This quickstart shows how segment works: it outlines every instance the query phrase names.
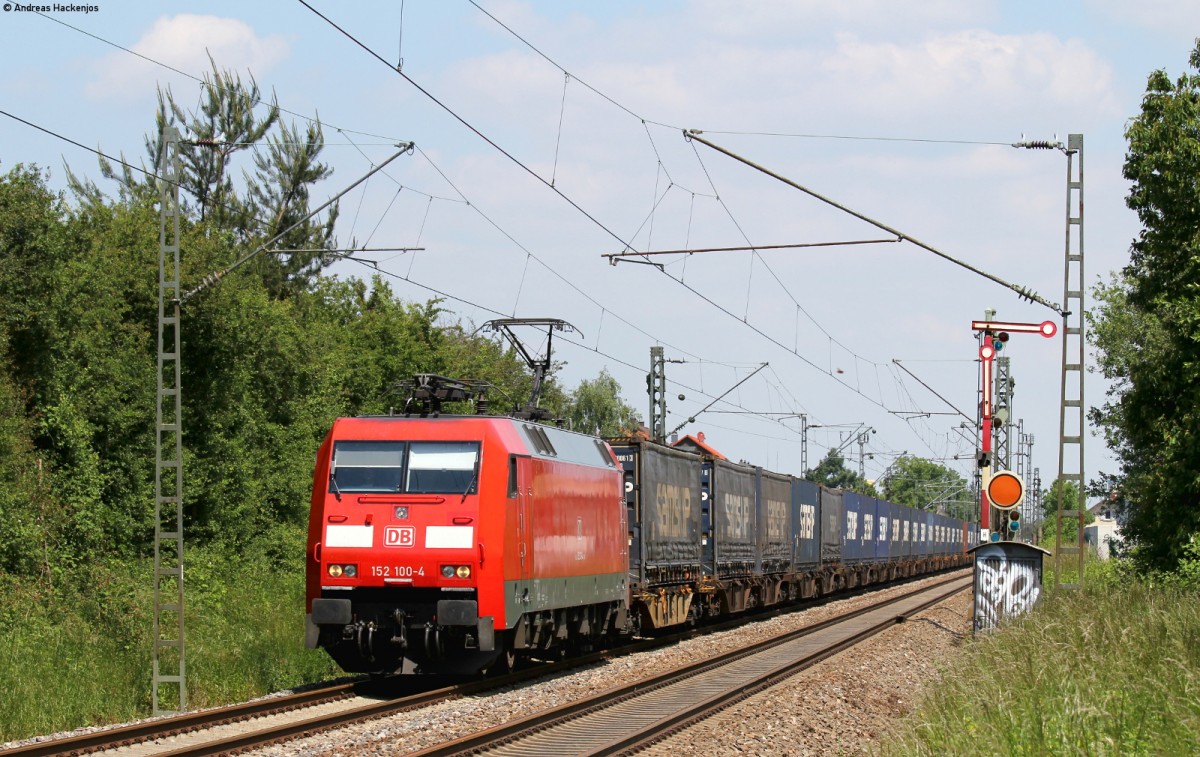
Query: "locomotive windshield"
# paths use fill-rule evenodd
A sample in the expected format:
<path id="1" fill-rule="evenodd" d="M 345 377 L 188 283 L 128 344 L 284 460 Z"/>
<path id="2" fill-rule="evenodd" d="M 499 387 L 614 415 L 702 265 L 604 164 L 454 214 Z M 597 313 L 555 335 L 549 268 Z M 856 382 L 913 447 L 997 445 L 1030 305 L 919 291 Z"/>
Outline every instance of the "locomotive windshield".
<path id="1" fill-rule="evenodd" d="M 414 442 L 409 445 L 409 451 L 405 491 L 417 493 L 463 493 L 473 488 L 479 444 L 467 442 Z"/>
<path id="2" fill-rule="evenodd" d="M 340 441 L 335 443 L 328 491 L 335 493 L 467 493 L 474 491 L 480 444 L 474 442 Z"/>

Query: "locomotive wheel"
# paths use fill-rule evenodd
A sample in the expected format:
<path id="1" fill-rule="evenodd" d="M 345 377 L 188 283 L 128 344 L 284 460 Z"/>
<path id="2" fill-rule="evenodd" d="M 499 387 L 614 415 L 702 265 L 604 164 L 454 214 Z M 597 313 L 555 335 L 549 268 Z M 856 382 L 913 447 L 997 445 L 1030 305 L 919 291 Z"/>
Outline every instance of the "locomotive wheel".
<path id="1" fill-rule="evenodd" d="M 512 635 L 508 633 L 496 634 L 501 650 L 493 660 L 481 671 L 483 676 L 501 676 L 513 673 L 517 665 L 517 654 L 513 644 Z"/>

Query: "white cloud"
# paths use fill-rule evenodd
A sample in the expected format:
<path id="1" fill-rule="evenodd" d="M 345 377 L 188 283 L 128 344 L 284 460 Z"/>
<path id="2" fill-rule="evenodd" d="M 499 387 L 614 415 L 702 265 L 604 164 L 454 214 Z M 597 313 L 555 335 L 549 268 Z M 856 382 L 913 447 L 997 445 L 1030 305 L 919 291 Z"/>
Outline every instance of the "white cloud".
<path id="1" fill-rule="evenodd" d="M 899 106 L 933 103 L 951 97 L 1002 105 L 1019 105 L 1022 101 L 1035 100 L 1069 104 L 1093 103 L 1112 106 L 1111 71 L 1107 63 L 1083 43 L 1071 40 L 1063 41 L 1049 34 L 1003 35 L 981 30 L 966 30 L 931 37 L 919 43 L 908 45 L 865 43 L 850 35 L 839 36 L 836 52 L 825 69 L 847 86 L 853 81 L 869 99 L 879 104 Z"/>
<path id="2" fill-rule="evenodd" d="M 1037 130 L 1071 113 L 1075 123 L 1080 111 L 1105 118 L 1124 112 L 1114 89 L 1112 64 L 1085 43 L 1045 33 L 1003 34 L 976 28 L 892 35 L 886 42 L 867 39 L 856 33 L 828 33 L 815 44 L 749 45 L 735 38 L 707 35 L 708 45 L 666 40 L 655 55 L 637 30 L 621 26 L 602 33 L 570 37 L 573 53 L 561 63 L 645 118 L 707 129 L 794 131 L 831 131 L 860 134 L 980 135 L 998 127 L 1015 140 L 1023 130 L 1041 138 Z M 453 83 L 474 95 L 475 102 L 521 109 L 556 127 L 562 93 L 562 75 L 534 54 L 522 51 L 483 56 L 462 62 L 453 72 Z M 580 91 L 568 89 L 568 115 Z"/>
<path id="3" fill-rule="evenodd" d="M 832 47 L 770 49 L 732 46 L 710 53 L 690 67 L 688 81 L 697 83 L 690 106 L 712 128 L 738 128 L 771 126 L 780 130 L 803 130 L 817 124 L 827 127 L 854 125 L 854 133 L 872 133 L 919 125 L 924 134 L 953 132 L 968 126 L 973 133 L 1002 119 L 1015 122 L 1078 108 L 1108 115 L 1119 112 L 1110 64 L 1080 41 L 1059 39 L 1049 34 L 1005 35 L 974 29 L 925 36 L 921 39 L 879 43 L 867 41 L 853 34 L 838 34 Z M 684 103 L 664 117 L 677 119 L 688 104 Z"/>
<path id="4" fill-rule="evenodd" d="M 209 54 L 218 66 L 245 74 L 247 70 L 259 77 L 288 54 L 288 45 L 280 35 L 258 36 L 248 24 L 236 19 L 187 14 L 161 18 L 129 49 L 139 54 L 192 75 L 201 76 L 210 70 Z M 152 95 L 155 83 L 174 79 L 178 76 L 155 64 L 124 52 L 115 52 L 101 59 L 96 68 L 96 76 L 86 87 L 88 97 L 133 99 Z"/>

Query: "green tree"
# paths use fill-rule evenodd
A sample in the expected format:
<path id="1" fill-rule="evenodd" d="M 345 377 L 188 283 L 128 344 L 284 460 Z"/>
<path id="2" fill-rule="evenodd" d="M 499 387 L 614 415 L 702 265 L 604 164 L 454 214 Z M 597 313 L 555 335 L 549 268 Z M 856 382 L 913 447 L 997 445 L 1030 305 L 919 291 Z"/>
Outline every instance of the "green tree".
<path id="1" fill-rule="evenodd" d="M 966 481 L 956 472 L 940 464 L 914 456 L 901 456 L 895 460 L 883 482 L 883 499 L 921 509 L 945 511 L 959 517 L 969 514 L 974 505 Z"/>
<path id="2" fill-rule="evenodd" d="M 804 477 L 809 480 L 831 487 L 844 489 L 870 495 L 877 496 L 875 488 L 856 472 L 851 470 L 845 464 L 844 459 L 835 449 L 831 449 L 817 466 L 808 470 Z"/>
<path id="3" fill-rule="evenodd" d="M 154 221 L 142 206 L 95 207 L 87 214 L 74 213 L 46 189 L 38 171 L 17 167 L 0 182 L 0 231 L 6 252 L 0 270 L 0 302 L 23 304 L 2 309 L 5 352 L 0 362 L 12 367 L 13 390 L 24 399 L 41 480 L 55 493 L 56 513 L 42 520 L 46 540 L 60 545 L 72 556 L 118 552 L 136 542 L 148 500 L 151 422 L 138 409 L 153 401 L 153 342 L 150 330 L 154 281 L 143 273 L 153 267 Z"/>
<path id="4" fill-rule="evenodd" d="M 219 67 L 210 57 L 211 71 L 205 75 L 201 101 L 194 111 L 178 105 L 170 89 L 159 89 L 154 131 L 143 139 L 150 166 L 139 173 L 123 159 L 119 169 L 104 157 L 99 160 L 102 175 L 117 182 L 122 199 L 157 202 L 158 190 L 155 177 L 161 169 L 162 129 L 169 125 L 178 125 L 183 139 L 180 146 L 182 205 L 193 221 L 204 224 L 208 233 L 228 235 L 227 254 L 214 260 L 215 267 L 201 274 L 224 268 L 237 258 L 281 233 L 285 235 L 271 247 L 290 252 L 260 254 L 250 263 L 274 297 L 292 297 L 310 285 L 318 272 L 336 258 L 330 251 L 338 247 L 333 232 L 339 209 L 335 203 L 324 218 L 304 219 L 309 213 L 311 187 L 331 176 L 333 170 L 319 159 L 325 143 L 319 120 L 303 129 L 281 122 L 274 96 L 267 102 L 252 75 L 247 85 L 238 74 Z M 68 183 L 84 209 L 103 204 L 104 195 L 93 182 L 78 177 L 68 169 Z M 256 147 L 262 148 L 253 153 L 254 172 L 242 171 L 244 187 L 234 183 L 237 155 Z"/>
<path id="5" fill-rule="evenodd" d="M 1096 288 L 1097 307 L 1091 339 L 1100 352 L 1099 369 L 1115 382 L 1105 405 L 1092 413 L 1120 460 L 1119 484 L 1124 500 L 1123 533 L 1134 546 L 1134 555 L 1144 567 L 1174 569 L 1194 534 L 1200 533 L 1200 513 L 1195 505 L 1200 486 L 1200 366 L 1200 262 L 1200 40 L 1188 61 L 1195 72 L 1172 79 L 1161 69 L 1150 74 L 1140 114 L 1125 129 L 1129 145 L 1123 172 L 1132 185 L 1126 204 L 1138 214 L 1143 229 L 1131 247 L 1131 263 L 1108 283 Z"/>
<path id="6" fill-rule="evenodd" d="M 1051 484 L 1042 494 L 1041 500 L 1042 508 L 1042 528 L 1043 538 L 1053 539 L 1059 504 L 1059 492 L 1062 491 L 1062 510 L 1072 510 L 1077 508 L 1079 489 L 1076 483 L 1072 481 L 1063 482 L 1056 479 Z M 1076 541 L 1078 537 L 1078 517 L 1064 517 L 1061 539 L 1066 542 Z M 1095 516 L 1090 513 L 1084 513 L 1084 525 L 1094 522 Z"/>
<path id="7" fill-rule="evenodd" d="M 570 395 L 566 417 L 573 429 L 580 432 L 608 437 L 618 436 L 636 430 L 639 420 L 636 411 L 622 400 L 620 384 L 603 368 L 600 375 L 591 380 L 584 379 Z"/>
<path id="8" fill-rule="evenodd" d="M 217 228 L 237 227 L 244 228 L 249 225 L 250 209 L 236 192 L 231 175 L 233 155 L 257 145 L 279 120 L 279 109 L 273 98 L 269 105 L 264 101 L 256 81 L 251 77 L 249 86 L 244 85 L 239 74 L 220 69 L 210 56 L 211 71 L 204 76 L 203 94 L 198 111 L 185 112 L 176 102 L 170 90 L 159 92 L 159 108 L 154 136 L 146 140 L 148 149 L 156 150 L 151 157 L 156 170 L 160 146 L 159 140 L 163 126 L 178 121 L 188 142 L 180 147 L 183 166 L 182 187 L 196 200 L 199 220 L 213 220 Z M 267 106 L 265 114 L 260 118 L 254 112 L 261 103 Z"/>
<path id="9" fill-rule="evenodd" d="M 318 159 L 325 143 L 320 122 L 312 122 L 303 134 L 293 125 L 282 124 L 278 134 L 268 135 L 266 150 L 254 154 L 255 174 L 248 185 L 248 214 L 264 218 L 266 224 L 260 231 L 261 238 L 268 239 L 284 234 L 273 247 L 295 251 L 261 257 L 257 264 L 269 289 L 281 294 L 307 287 L 315 275 L 335 257 L 328 250 L 336 248 L 333 231 L 338 216 L 336 204 L 323 222 L 315 219 L 302 220 L 309 214 L 310 187 L 332 175 L 332 169 Z"/>

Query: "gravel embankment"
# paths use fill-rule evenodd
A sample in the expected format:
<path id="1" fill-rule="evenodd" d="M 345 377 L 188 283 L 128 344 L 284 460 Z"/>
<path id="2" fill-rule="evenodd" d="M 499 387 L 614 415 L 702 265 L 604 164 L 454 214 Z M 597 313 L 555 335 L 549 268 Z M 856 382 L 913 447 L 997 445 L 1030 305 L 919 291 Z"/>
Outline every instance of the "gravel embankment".
<path id="1" fill-rule="evenodd" d="M 940 667 L 957 653 L 963 637 L 970 632 L 970 594 L 963 594 L 818 665 L 763 694 L 751 698 L 645 752 L 666 757 L 742 755 L 872 754 L 883 734 L 909 712 L 922 689 L 938 680 Z M 783 632 L 819 621 L 870 601 L 855 597 L 777 619 L 749 624 L 740 629 L 685 642 L 671 648 L 635 655 L 538 683 L 459 700 L 252 752 L 262 757 L 307 756 L 349 757 L 396 755 L 415 751 L 693 661 L 713 656 Z M 904 591 L 897 587 L 879 594 L 887 595 Z"/>

